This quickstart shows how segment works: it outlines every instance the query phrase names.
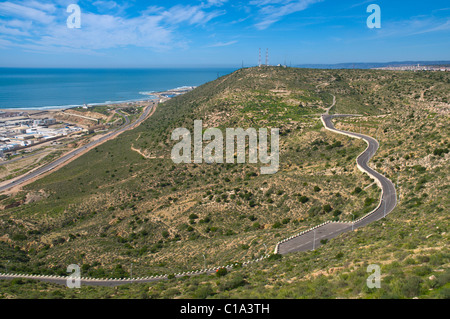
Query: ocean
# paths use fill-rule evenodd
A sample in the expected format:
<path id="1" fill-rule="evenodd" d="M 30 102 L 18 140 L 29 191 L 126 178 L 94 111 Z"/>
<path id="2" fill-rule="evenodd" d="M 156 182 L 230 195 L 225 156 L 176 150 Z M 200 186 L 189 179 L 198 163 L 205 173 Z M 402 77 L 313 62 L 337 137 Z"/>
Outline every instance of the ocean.
<path id="1" fill-rule="evenodd" d="M 0 109 L 39 109 L 66 108 L 88 104 L 101 104 L 130 101 L 146 100 L 150 97 L 143 93 L 163 91 L 185 86 L 198 86 L 230 73 L 236 70 L 231 68 L 168 69 L 36 69 L 0 68 Z"/>

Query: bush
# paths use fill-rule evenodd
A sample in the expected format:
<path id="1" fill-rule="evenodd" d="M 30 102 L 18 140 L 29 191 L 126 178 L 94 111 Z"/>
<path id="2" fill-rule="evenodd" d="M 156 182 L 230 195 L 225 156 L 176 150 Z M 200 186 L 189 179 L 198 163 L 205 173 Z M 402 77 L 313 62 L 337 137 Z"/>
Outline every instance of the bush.
<path id="1" fill-rule="evenodd" d="M 429 274 L 433 271 L 432 270 L 430 267 L 426 266 L 422 266 L 414 269 L 414 273 L 419 276 L 424 276 Z"/>
<path id="2" fill-rule="evenodd" d="M 275 260 L 278 260 L 282 259 L 283 256 L 280 254 L 273 254 L 271 255 L 266 259 L 271 261 Z"/>
<path id="3" fill-rule="evenodd" d="M 162 237 L 164 238 L 168 238 L 170 235 L 168 231 L 166 230 L 165 229 L 162 233 Z"/>
<path id="4" fill-rule="evenodd" d="M 335 210 L 333 214 L 334 217 L 337 217 L 341 215 L 342 213 L 342 211 L 340 210 Z"/>
<path id="5" fill-rule="evenodd" d="M 198 219 L 199 217 L 197 214 L 193 213 L 191 215 L 190 213 L 189 219 L 194 220 L 194 219 Z"/>
<path id="6" fill-rule="evenodd" d="M 366 198 L 364 202 L 365 207 L 367 207 L 371 205 L 375 202 L 375 199 L 371 198 Z"/>
<path id="7" fill-rule="evenodd" d="M 404 295 L 409 298 L 417 297 L 420 293 L 421 279 L 418 277 L 413 276 L 415 277 L 411 277 L 404 281 L 401 290 Z"/>
<path id="8" fill-rule="evenodd" d="M 274 229 L 276 229 L 281 228 L 282 224 L 279 222 L 277 222 L 273 224 L 272 227 Z"/>
<path id="9" fill-rule="evenodd" d="M 19 233 L 12 235 L 11 239 L 15 241 L 19 241 L 26 240 L 27 238 L 27 236 L 23 234 Z"/>
<path id="10" fill-rule="evenodd" d="M 193 294 L 194 298 L 199 299 L 205 299 L 209 296 L 213 295 L 214 293 L 214 292 L 210 284 L 208 284 L 198 288 Z"/>
<path id="11" fill-rule="evenodd" d="M 221 277 L 225 276 L 226 274 L 227 276 L 228 270 L 225 268 L 219 268 L 216 272 L 216 276 Z"/>
<path id="12" fill-rule="evenodd" d="M 299 200 L 301 203 L 305 203 L 309 201 L 309 198 L 305 196 L 301 196 L 300 195 Z"/>
<path id="13" fill-rule="evenodd" d="M 261 227 L 260 223 L 259 222 L 255 222 L 254 224 L 253 222 L 252 228 L 255 229 L 260 229 Z"/>
<path id="14" fill-rule="evenodd" d="M 238 275 L 230 280 L 220 284 L 219 288 L 223 291 L 232 290 L 243 286 L 247 284 L 247 283 L 244 278 L 240 275 Z"/>
<path id="15" fill-rule="evenodd" d="M 323 206 L 323 208 L 324 212 L 328 213 L 332 211 L 332 209 L 331 205 L 327 204 Z"/>
<path id="16" fill-rule="evenodd" d="M 113 270 L 113 274 L 112 274 L 114 278 L 124 278 L 129 276 L 127 272 L 125 271 L 121 265 L 116 265 L 116 266 Z"/>
<path id="17" fill-rule="evenodd" d="M 426 168 L 420 165 L 417 165 L 413 166 L 413 169 L 418 172 L 425 172 L 426 170 Z"/>
<path id="18" fill-rule="evenodd" d="M 312 206 L 308 211 L 308 216 L 312 218 L 313 217 L 315 217 L 319 212 L 320 214 L 321 208 L 320 206 L 319 206 Z"/>
<path id="19" fill-rule="evenodd" d="M 443 156 L 443 155 L 448 153 L 449 151 L 448 147 L 447 149 L 438 149 L 440 148 L 436 149 L 433 152 L 433 154 L 436 156 Z"/>

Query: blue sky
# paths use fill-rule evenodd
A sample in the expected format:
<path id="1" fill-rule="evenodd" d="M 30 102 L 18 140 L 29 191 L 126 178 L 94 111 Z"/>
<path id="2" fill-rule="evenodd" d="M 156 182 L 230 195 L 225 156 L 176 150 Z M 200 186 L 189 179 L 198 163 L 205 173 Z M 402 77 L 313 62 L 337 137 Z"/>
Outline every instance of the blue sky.
<path id="1" fill-rule="evenodd" d="M 250 66 L 258 64 L 258 49 L 262 48 L 263 62 L 265 58 L 265 49 L 270 48 L 269 64 L 285 63 L 294 65 L 307 63 L 380 62 L 416 60 L 450 60 L 450 4 L 448 0 L 409 1 L 403 0 L 355 0 L 248 0 L 244 1 L 220 0 L 182 1 L 130 1 L 18 0 L 0 1 L 0 66 L 5 67 L 182 67 L 215 66 Z M 66 11 L 68 4 L 77 3 L 81 9 L 81 29 L 68 29 L 66 23 L 69 15 Z M 369 15 L 366 8 L 371 4 L 378 4 L 381 9 L 381 29 L 369 29 L 366 22 Z"/>

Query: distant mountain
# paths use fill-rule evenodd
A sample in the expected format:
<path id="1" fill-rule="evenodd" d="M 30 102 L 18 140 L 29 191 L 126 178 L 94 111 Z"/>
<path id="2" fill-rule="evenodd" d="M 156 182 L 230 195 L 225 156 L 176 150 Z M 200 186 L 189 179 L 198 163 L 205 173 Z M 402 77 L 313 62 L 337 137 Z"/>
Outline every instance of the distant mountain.
<path id="1" fill-rule="evenodd" d="M 350 63 L 328 64 L 303 64 L 297 65 L 294 67 L 303 68 L 328 69 L 353 69 L 351 68 L 360 69 L 368 69 L 384 67 L 396 66 L 400 66 L 417 65 L 417 64 L 424 65 L 450 65 L 450 61 L 405 61 L 401 62 L 394 62 L 376 63 L 378 62 L 370 63 Z"/>

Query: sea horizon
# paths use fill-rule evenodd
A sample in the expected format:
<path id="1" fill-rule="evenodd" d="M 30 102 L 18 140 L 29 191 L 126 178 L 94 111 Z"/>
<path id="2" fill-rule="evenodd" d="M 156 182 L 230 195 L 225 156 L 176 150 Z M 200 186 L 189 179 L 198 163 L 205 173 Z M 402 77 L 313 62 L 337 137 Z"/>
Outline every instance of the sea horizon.
<path id="1" fill-rule="evenodd" d="M 0 67 L 0 110 L 41 110 L 64 109 L 86 105 L 100 105 L 142 101 L 152 99 L 151 93 L 164 91 L 187 86 L 199 86 L 227 74 L 234 72 L 238 68 L 103 68 L 8 68 Z"/>

